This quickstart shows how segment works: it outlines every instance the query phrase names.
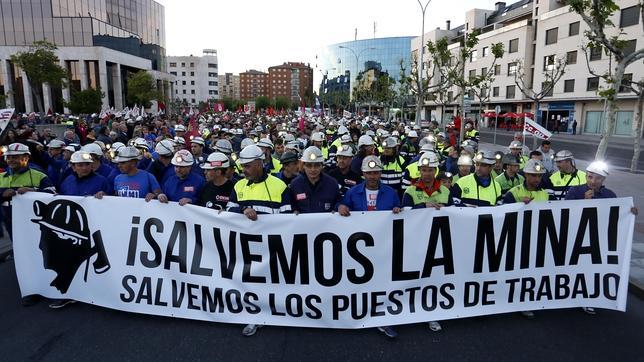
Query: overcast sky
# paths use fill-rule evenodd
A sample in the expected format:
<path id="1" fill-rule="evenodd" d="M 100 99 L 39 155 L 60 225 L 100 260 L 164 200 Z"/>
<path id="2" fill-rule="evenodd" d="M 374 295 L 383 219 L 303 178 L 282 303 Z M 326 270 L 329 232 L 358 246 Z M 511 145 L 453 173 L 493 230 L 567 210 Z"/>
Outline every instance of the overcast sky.
<path id="1" fill-rule="evenodd" d="M 422 18 L 418 0 L 214 0 L 155 0 L 165 6 L 166 22 L 167 55 L 200 55 L 205 48 L 217 48 L 220 74 L 227 72 L 237 73 L 250 69 L 266 70 L 270 66 L 289 61 L 301 61 L 315 66 L 315 57 L 325 45 L 353 40 L 356 27 L 358 39 L 374 38 L 373 24 L 376 23 L 376 37 L 421 35 Z M 446 20 L 452 20 L 452 26 L 462 25 L 466 10 L 474 8 L 494 9 L 494 0 L 432 0 L 427 10 L 425 20 L 425 32 L 439 26 L 444 28 Z"/>

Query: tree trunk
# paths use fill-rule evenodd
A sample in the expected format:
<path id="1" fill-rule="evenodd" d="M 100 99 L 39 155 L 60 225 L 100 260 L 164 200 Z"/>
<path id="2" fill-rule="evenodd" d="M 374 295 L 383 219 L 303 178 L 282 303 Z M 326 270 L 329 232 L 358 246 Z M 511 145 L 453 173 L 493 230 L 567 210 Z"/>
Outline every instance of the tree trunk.
<path id="1" fill-rule="evenodd" d="M 420 94 L 417 94 L 416 99 L 417 99 L 416 104 L 416 124 L 419 125 L 420 125 L 421 118 L 422 116 L 421 114 L 424 103 L 422 99 L 421 98 Z"/>
<path id="2" fill-rule="evenodd" d="M 634 153 L 631 164 L 630 172 L 636 172 L 637 170 L 641 148 L 642 130 L 642 120 L 644 108 L 644 89 L 640 89 L 635 117 L 633 121 L 634 123 Z"/>
<path id="3" fill-rule="evenodd" d="M 626 65 L 620 62 L 615 67 L 615 72 L 611 86 L 612 96 L 607 99 L 607 113 L 605 116 L 606 122 L 602 133 L 602 137 L 598 146 L 595 157 L 596 160 L 605 160 L 608 144 L 608 139 L 614 132 L 616 119 L 617 101 L 617 96 L 619 92 L 620 85 L 621 85 Z"/>

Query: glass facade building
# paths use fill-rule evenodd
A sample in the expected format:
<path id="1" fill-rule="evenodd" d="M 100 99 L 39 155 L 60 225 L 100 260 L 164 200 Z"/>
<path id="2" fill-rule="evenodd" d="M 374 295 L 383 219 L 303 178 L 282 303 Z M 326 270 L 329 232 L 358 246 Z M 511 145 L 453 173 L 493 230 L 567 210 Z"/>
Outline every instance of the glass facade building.
<path id="1" fill-rule="evenodd" d="M 35 41 L 46 39 L 60 47 L 79 47 L 102 46 L 152 60 L 152 69 L 165 72 L 165 11 L 163 6 L 152 0 L 0 0 L 0 46 L 29 46 Z"/>
<path id="2" fill-rule="evenodd" d="M 398 82 L 400 77 L 400 62 L 403 61 L 408 72 L 411 59 L 411 40 L 415 37 L 407 36 L 395 37 L 368 39 L 339 43 L 327 46 L 319 56 L 319 63 L 322 71 L 325 76 L 320 87 L 320 92 L 325 93 L 330 90 L 325 90 L 325 84 L 330 82 L 337 86 L 333 80 L 341 76 L 342 83 L 346 84 L 346 76 L 349 76 L 349 83 L 353 84 L 357 75 L 363 71 L 378 66 Z"/>

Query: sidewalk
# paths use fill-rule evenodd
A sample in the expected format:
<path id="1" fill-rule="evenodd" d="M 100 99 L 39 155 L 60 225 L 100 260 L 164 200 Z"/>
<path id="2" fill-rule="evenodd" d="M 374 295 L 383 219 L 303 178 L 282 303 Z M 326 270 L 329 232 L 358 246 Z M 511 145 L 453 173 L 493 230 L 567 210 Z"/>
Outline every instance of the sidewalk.
<path id="1" fill-rule="evenodd" d="M 612 190 L 619 196 L 627 197 L 632 196 L 634 201 L 634 205 L 640 210 L 639 214 L 636 218 L 632 250 L 630 276 L 629 280 L 632 291 L 644 298 L 644 190 L 641 185 L 644 185 L 644 174 L 631 174 L 633 173 L 617 170 L 612 170 L 606 180 L 606 187 Z M 503 146 L 481 143 L 479 148 L 486 149 L 507 151 L 507 148 Z M 589 162 L 581 160 L 577 160 L 577 167 L 582 170 L 586 168 Z M 570 137 L 578 137 L 576 136 L 567 136 Z"/>
<path id="2" fill-rule="evenodd" d="M 598 145 L 601 139 L 601 135 L 585 134 L 579 134 L 575 135 L 564 133 L 554 133 L 550 139 L 554 144 L 558 141 L 564 141 L 572 143 L 594 145 L 594 146 Z M 634 141 L 633 137 L 625 136 L 611 136 L 607 138 L 611 147 L 629 150 L 633 150 L 634 145 Z M 495 132 L 493 128 L 482 128 L 478 131 L 483 134 L 491 135 Z M 504 129 L 497 129 L 497 135 L 510 135 L 514 134 L 514 131 L 507 131 Z M 528 143 L 531 138 L 528 135 Z"/>

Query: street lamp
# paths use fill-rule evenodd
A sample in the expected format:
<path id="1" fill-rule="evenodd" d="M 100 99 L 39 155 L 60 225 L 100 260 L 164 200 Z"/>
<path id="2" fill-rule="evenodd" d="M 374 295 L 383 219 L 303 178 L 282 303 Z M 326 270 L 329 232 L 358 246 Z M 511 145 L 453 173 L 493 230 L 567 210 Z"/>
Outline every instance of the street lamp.
<path id="1" fill-rule="evenodd" d="M 363 49 L 360 52 L 356 53 L 356 51 L 350 47 L 340 45 L 339 48 L 342 49 L 346 49 L 352 52 L 355 57 L 356 61 L 356 73 L 355 75 L 357 79 L 357 74 L 359 70 L 359 58 L 362 54 L 363 53 L 368 50 L 373 50 L 377 49 L 375 47 L 371 47 Z M 351 82 L 350 84 L 350 99 L 352 98 L 353 94 L 353 86 L 356 84 L 351 84 L 355 82 Z M 355 110 L 353 111 L 357 112 L 357 100 L 355 103 Z M 353 76 L 350 78 L 354 78 Z"/>
<path id="2" fill-rule="evenodd" d="M 334 67 L 324 71 L 322 69 L 318 69 L 322 75 L 323 77 L 322 81 L 320 84 L 320 95 L 322 98 L 322 106 L 324 112 L 324 99 L 327 97 L 322 97 L 322 92 L 323 84 L 325 80 L 328 81 L 328 75 L 330 70 L 334 71 L 338 69 Z M 327 104 L 329 107 L 329 114 L 330 112 L 330 104 L 327 98 Z M 329 93 L 325 91 L 324 94 L 326 95 Z"/>
<path id="3" fill-rule="evenodd" d="M 421 122 L 421 113 L 424 106 L 424 91 L 423 82 L 424 60 L 424 50 L 425 46 L 424 39 L 424 33 L 425 13 L 429 4 L 432 0 L 427 0 L 424 7 L 420 0 L 417 0 L 422 12 L 422 24 L 421 41 L 420 64 L 418 75 L 419 95 L 417 102 L 416 123 L 419 127 Z"/>

